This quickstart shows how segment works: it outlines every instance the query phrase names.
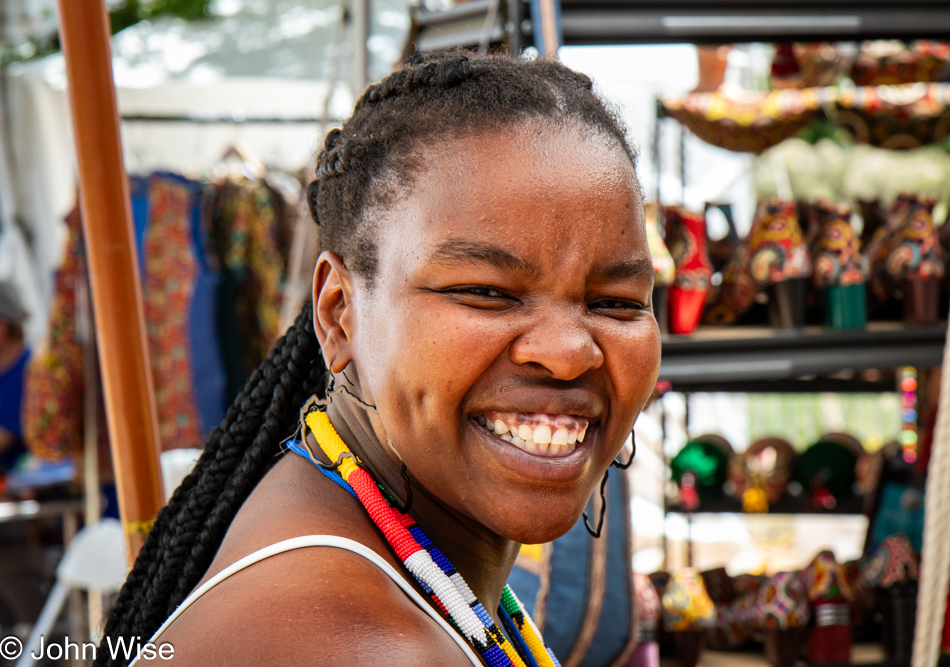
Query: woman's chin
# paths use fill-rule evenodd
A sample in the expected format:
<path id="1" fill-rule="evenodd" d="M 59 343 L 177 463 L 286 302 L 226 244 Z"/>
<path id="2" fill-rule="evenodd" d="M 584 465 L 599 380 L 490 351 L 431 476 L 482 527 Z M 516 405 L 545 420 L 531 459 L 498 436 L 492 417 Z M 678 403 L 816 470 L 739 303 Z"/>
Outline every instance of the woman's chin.
<path id="1" fill-rule="evenodd" d="M 566 513 L 555 516 L 548 514 L 541 516 L 533 515 L 526 513 L 525 520 L 511 526 L 501 534 L 505 537 L 521 544 L 539 544 L 553 541 L 568 532 L 576 523 L 579 517 L 573 513 Z"/>

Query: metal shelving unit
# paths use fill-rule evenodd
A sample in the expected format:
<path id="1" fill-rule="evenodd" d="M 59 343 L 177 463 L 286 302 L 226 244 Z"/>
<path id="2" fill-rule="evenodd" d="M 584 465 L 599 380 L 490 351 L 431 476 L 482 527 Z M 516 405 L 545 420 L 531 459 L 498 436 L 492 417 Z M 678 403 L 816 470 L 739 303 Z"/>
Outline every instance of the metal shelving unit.
<path id="1" fill-rule="evenodd" d="M 702 327 L 697 334 L 686 336 L 667 336 L 663 342 L 663 355 L 660 377 L 671 382 L 675 391 L 893 391 L 893 382 L 865 382 L 855 374 L 854 378 L 841 377 L 842 372 L 895 368 L 901 366 L 933 367 L 942 364 L 945 327 L 914 327 L 896 323 L 871 322 L 865 330 L 833 331 L 819 327 L 783 331 L 764 328 L 728 327 Z"/>
<path id="2" fill-rule="evenodd" d="M 842 0 L 832 3 L 825 0 L 730 0 L 726 2 L 710 0 L 560 0 L 560 23 L 564 45 L 663 43 L 729 43 L 759 41 L 847 41 L 882 38 L 891 39 L 950 38 L 950 5 L 944 0 Z M 514 54 L 533 43 L 535 31 L 525 0 L 471 0 L 447 10 L 435 11 L 419 10 L 415 16 L 415 51 L 430 51 L 460 47 L 509 46 Z"/>

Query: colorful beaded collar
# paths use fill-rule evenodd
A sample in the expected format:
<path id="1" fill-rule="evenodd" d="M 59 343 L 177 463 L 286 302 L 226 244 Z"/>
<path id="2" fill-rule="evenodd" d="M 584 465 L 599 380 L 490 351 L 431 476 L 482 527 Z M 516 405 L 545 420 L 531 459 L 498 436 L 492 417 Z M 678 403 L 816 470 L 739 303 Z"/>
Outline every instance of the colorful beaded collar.
<path id="1" fill-rule="evenodd" d="M 334 463 L 334 470 L 330 470 L 317 460 L 305 443 L 289 442 L 290 450 L 314 463 L 319 470 L 358 499 L 404 565 L 437 606 L 489 667 L 560 667 L 559 662 L 544 643 L 539 631 L 509 587 L 505 587 L 497 613 L 512 640 L 507 640 L 458 572 L 409 515 L 398 511 L 390 497 L 381 489 L 338 435 L 325 412 L 314 410 L 305 415 L 305 421 L 325 455 Z M 519 644 L 517 650 L 511 643 Z"/>

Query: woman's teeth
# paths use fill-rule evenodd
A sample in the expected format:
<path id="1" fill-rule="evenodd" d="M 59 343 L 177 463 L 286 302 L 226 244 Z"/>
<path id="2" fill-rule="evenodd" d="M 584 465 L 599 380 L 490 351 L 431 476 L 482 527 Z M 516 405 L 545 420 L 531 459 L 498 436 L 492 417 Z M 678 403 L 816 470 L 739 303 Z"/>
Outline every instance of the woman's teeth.
<path id="1" fill-rule="evenodd" d="M 562 457 L 570 454 L 576 449 L 576 443 L 583 443 L 589 423 L 586 419 L 568 415 L 544 415 L 535 413 L 529 414 L 517 413 L 513 414 L 487 413 L 474 418 L 480 425 L 500 438 L 529 453 L 550 457 Z"/>

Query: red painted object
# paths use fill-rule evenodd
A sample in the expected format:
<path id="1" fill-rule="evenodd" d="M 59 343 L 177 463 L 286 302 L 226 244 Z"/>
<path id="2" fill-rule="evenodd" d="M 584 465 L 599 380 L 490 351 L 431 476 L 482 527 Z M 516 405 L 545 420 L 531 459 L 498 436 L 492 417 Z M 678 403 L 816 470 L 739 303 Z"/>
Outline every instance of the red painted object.
<path id="1" fill-rule="evenodd" d="M 676 266 L 674 284 L 670 287 L 668 299 L 669 303 L 670 332 L 680 334 L 688 334 L 693 332 L 701 319 L 710 287 L 712 267 L 707 250 L 706 224 L 704 215 L 692 212 L 680 207 L 666 207 L 666 241 Z"/>
<path id="2" fill-rule="evenodd" d="M 810 637 L 807 651 L 809 662 L 814 664 L 833 663 L 841 664 L 851 662 L 851 625 L 833 625 L 813 628 Z"/>

